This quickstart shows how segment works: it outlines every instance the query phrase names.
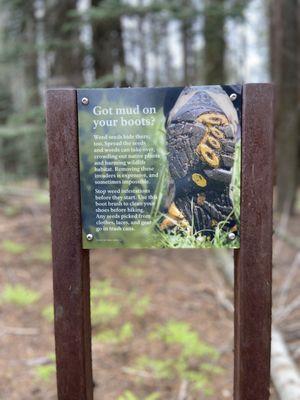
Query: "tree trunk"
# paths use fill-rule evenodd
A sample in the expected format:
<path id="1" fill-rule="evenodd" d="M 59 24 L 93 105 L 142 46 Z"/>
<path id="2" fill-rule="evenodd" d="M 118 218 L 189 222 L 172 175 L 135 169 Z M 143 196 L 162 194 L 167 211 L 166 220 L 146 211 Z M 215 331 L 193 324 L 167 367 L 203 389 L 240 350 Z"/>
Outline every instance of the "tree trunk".
<path id="1" fill-rule="evenodd" d="M 35 13 L 35 2 L 33 1 L 28 2 L 24 8 L 24 14 L 25 14 L 23 30 L 23 38 L 27 46 L 27 49 L 23 56 L 26 94 L 26 103 L 25 108 L 26 112 L 34 116 L 29 118 L 29 124 L 31 122 L 38 125 L 41 121 L 36 119 L 35 113 L 32 113 L 33 109 L 36 109 L 41 106 L 41 97 L 39 91 L 39 86 L 40 82 L 39 77 L 39 70 L 37 46 L 37 21 Z M 46 147 L 44 134 L 41 128 L 31 133 L 30 142 L 32 157 L 31 163 L 32 173 L 36 175 L 40 184 L 41 185 L 47 176 Z M 30 121 L 32 117 L 34 121 Z"/>
<path id="2" fill-rule="evenodd" d="M 38 72 L 38 64 L 37 41 L 37 21 L 35 15 L 34 1 L 30 1 L 32 2 L 28 2 L 24 11 L 26 11 L 26 17 L 24 20 L 24 40 L 27 45 L 27 50 L 24 54 L 23 58 L 24 64 L 24 70 L 26 90 L 27 97 L 26 102 L 27 108 L 36 107 L 40 105 L 39 83 Z"/>
<path id="3" fill-rule="evenodd" d="M 92 23 L 92 28 L 93 36 L 92 40 L 95 76 L 97 80 L 104 77 L 108 77 L 107 82 L 107 86 L 111 86 L 111 84 L 116 82 L 120 85 L 125 85 L 126 80 L 125 75 L 125 61 L 123 43 L 121 21 L 119 17 L 112 17 L 99 20 L 94 20 Z M 101 7 L 102 0 L 92 0 L 92 7 Z M 119 76 L 116 76 L 115 68 L 119 68 Z"/>
<path id="4" fill-rule="evenodd" d="M 272 336 L 271 359 L 271 378 L 278 394 L 280 400 L 295 400 L 299 399 L 300 391 L 300 378 L 298 369 L 293 360 L 289 352 L 288 347 L 281 332 L 273 323 L 272 326 Z M 218 266 L 219 271 L 223 274 L 226 280 L 232 288 L 234 285 L 234 269 L 232 257 L 229 255 L 228 251 L 219 249 L 215 253 L 215 254 L 219 261 Z"/>
<path id="5" fill-rule="evenodd" d="M 182 42 L 183 56 L 183 81 L 184 85 L 188 85 L 192 83 L 193 77 L 192 70 L 192 66 L 194 63 L 192 48 L 193 35 L 192 31 L 193 21 L 191 15 L 184 15 L 182 20 L 181 27 Z M 190 0 L 184 0 L 183 2 L 184 10 L 191 10 L 192 4 Z"/>
<path id="6" fill-rule="evenodd" d="M 226 79 L 225 66 L 225 52 L 226 48 L 225 35 L 225 22 L 226 18 L 225 13 L 225 0 L 206 0 L 204 14 L 204 28 L 203 32 L 205 44 L 204 47 L 204 79 L 206 84 L 224 84 Z"/>
<path id="7" fill-rule="evenodd" d="M 75 20 L 70 17 L 70 13 L 76 11 L 77 7 L 77 0 L 53 0 L 48 2 L 48 6 L 46 10 L 46 31 L 48 35 L 47 42 L 51 50 L 49 60 L 49 86 L 57 86 L 66 87 L 64 86 L 78 87 L 83 83 L 83 46 L 80 40 L 80 30 Z"/>
<path id="8" fill-rule="evenodd" d="M 298 72 L 299 65 L 298 22 L 298 13 L 299 6 L 297 0 L 284 1 L 284 0 L 271 1 L 271 71 L 273 79 L 277 85 L 277 118 L 276 122 L 277 174 L 277 205 L 280 212 L 285 212 L 289 214 L 293 212 L 299 175 L 299 134 L 298 91 L 299 93 Z"/>

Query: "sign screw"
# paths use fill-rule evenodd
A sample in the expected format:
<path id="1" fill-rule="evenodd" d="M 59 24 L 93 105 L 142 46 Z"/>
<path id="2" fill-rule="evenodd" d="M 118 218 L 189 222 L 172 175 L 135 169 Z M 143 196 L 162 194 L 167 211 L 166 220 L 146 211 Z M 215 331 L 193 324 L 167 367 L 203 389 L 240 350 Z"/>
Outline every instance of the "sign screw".
<path id="1" fill-rule="evenodd" d="M 93 239 L 93 234 L 90 233 L 86 235 L 86 237 L 88 241 L 92 241 Z"/>
<path id="2" fill-rule="evenodd" d="M 89 99 L 87 97 L 83 97 L 81 101 L 83 105 L 88 105 L 89 103 Z"/>
<path id="3" fill-rule="evenodd" d="M 233 101 L 235 101 L 237 98 L 237 94 L 233 93 L 230 95 L 230 99 Z"/>
<path id="4" fill-rule="evenodd" d="M 228 234 L 228 238 L 231 242 L 232 241 L 234 240 L 236 236 L 235 233 L 231 232 Z"/>

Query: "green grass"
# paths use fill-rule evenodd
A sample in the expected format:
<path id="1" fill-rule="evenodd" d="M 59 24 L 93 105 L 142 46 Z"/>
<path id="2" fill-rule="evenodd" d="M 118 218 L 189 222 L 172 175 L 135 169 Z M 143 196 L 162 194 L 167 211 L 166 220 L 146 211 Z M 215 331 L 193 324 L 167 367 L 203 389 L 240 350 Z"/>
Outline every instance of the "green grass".
<path id="1" fill-rule="evenodd" d="M 149 296 L 145 295 L 145 296 L 136 299 L 133 303 L 132 308 L 132 314 L 138 317 L 142 317 L 146 314 L 150 307 L 151 301 Z"/>
<path id="2" fill-rule="evenodd" d="M 91 299 L 94 300 L 102 298 L 104 298 L 112 296 L 118 296 L 122 293 L 121 292 L 120 290 L 112 286 L 112 282 L 108 279 L 96 281 L 92 284 L 91 291 Z"/>
<path id="3" fill-rule="evenodd" d="M 56 371 L 55 359 L 55 355 L 52 353 L 48 354 L 49 362 L 48 364 L 36 366 L 34 369 L 36 377 L 40 380 L 44 382 L 48 382 L 52 378 Z"/>
<path id="4" fill-rule="evenodd" d="M 232 242 L 228 237 L 228 233 L 221 228 L 225 225 L 226 221 L 221 221 L 217 226 L 215 230 L 215 235 L 213 239 L 203 235 L 199 232 L 193 233 L 189 230 L 178 227 L 174 229 L 170 232 L 158 232 L 160 246 L 166 248 L 225 248 L 234 248 L 239 247 L 239 237 L 235 238 Z"/>
<path id="5" fill-rule="evenodd" d="M 212 346 L 206 343 L 200 339 L 198 334 L 188 323 L 181 321 L 174 321 L 172 320 L 163 325 L 158 326 L 149 336 L 150 340 L 160 341 L 168 350 L 172 350 L 173 357 L 160 358 L 144 355 L 136 359 L 134 366 L 138 371 L 146 372 L 156 380 L 167 380 L 171 385 L 176 380 L 185 380 L 191 384 L 191 390 L 200 391 L 207 396 L 213 395 L 213 388 L 211 382 L 212 375 L 224 372 L 219 366 L 215 364 L 219 356 L 218 351 Z"/>
<path id="6" fill-rule="evenodd" d="M 40 205 L 48 205 L 50 201 L 49 197 L 49 193 L 45 191 L 37 191 L 34 195 L 34 199 L 35 203 L 39 204 Z"/>
<path id="7" fill-rule="evenodd" d="M 0 297 L 2 302 L 11 304 L 19 306 L 25 306 L 30 305 L 34 303 L 39 300 L 40 296 L 41 295 L 37 292 L 32 290 L 20 284 L 14 285 L 7 284 L 4 288 L 2 293 Z"/>
<path id="8" fill-rule="evenodd" d="M 37 366 L 35 369 L 35 373 L 37 377 L 37 378 L 45 382 L 48 382 L 56 372 L 56 368 L 54 364 L 48 364 L 50 365 L 45 365 Z"/>
<path id="9" fill-rule="evenodd" d="M 145 397 L 141 397 L 143 398 L 136 396 L 133 392 L 126 390 L 122 395 L 117 398 L 117 400 L 159 400 L 161 397 L 160 393 L 156 392 L 150 394 Z"/>
<path id="10" fill-rule="evenodd" d="M 241 141 L 239 140 L 236 144 L 235 151 L 234 164 L 232 174 L 232 179 L 230 189 L 230 195 L 233 205 L 234 213 L 236 218 L 239 223 L 240 219 L 240 188 L 241 166 Z"/>
<path id="11" fill-rule="evenodd" d="M 11 240 L 4 240 L 2 243 L 2 247 L 4 251 L 11 254 L 18 255 L 24 253 L 26 250 L 26 246 L 23 244 L 15 242 Z"/>
<path id="12" fill-rule="evenodd" d="M 208 356 L 214 359 L 218 358 L 218 352 L 211 346 L 202 341 L 199 337 L 197 332 L 193 330 L 189 324 L 185 322 L 179 321 L 175 321 L 171 320 L 164 325 L 158 327 L 155 331 L 150 334 L 150 338 L 154 339 L 158 339 L 169 345 L 177 344 L 181 346 L 182 355 L 185 357 L 193 356 L 198 357 Z"/>
<path id="13" fill-rule="evenodd" d="M 122 326 L 118 331 L 110 329 L 104 330 L 96 335 L 94 336 L 94 340 L 105 344 L 116 344 L 116 345 L 125 343 L 126 342 L 133 337 L 134 333 L 133 325 L 129 322 L 125 322 Z"/>
<path id="14" fill-rule="evenodd" d="M 51 246 L 49 244 L 45 244 L 36 248 L 33 254 L 33 258 L 38 261 L 46 263 L 50 262 L 52 258 Z"/>
<path id="15" fill-rule="evenodd" d="M 92 324 L 95 325 L 101 323 L 106 323 L 111 321 L 117 317 L 118 317 L 121 311 L 121 304 L 104 299 L 100 299 L 100 301 L 95 303 L 96 302 L 91 302 L 91 314 Z"/>
<path id="16" fill-rule="evenodd" d="M 6 217 L 11 218 L 18 216 L 22 211 L 22 210 L 21 206 L 10 205 L 3 207 L 4 214 Z"/>
<path id="17" fill-rule="evenodd" d="M 53 322 L 54 320 L 54 308 L 53 304 L 46 306 L 42 311 L 42 316 L 49 322 Z"/>

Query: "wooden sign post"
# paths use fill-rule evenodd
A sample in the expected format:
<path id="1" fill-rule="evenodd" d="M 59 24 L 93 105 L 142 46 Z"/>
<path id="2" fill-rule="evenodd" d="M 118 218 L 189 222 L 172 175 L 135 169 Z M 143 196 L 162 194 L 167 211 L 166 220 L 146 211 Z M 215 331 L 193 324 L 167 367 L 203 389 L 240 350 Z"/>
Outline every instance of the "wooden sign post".
<path id="1" fill-rule="evenodd" d="M 270 373 L 271 315 L 272 225 L 273 153 L 273 86 L 269 84 L 248 84 L 243 86 L 242 119 L 242 149 L 240 249 L 235 251 L 235 325 L 234 374 L 234 400 L 267 400 L 269 396 Z M 55 323 L 55 333 L 58 395 L 59 400 L 93 400 L 93 390 L 91 343 L 89 250 L 82 249 L 82 233 L 78 133 L 77 91 L 72 89 L 48 90 L 47 97 L 47 129 L 49 156 L 49 172 L 51 207 Z"/>

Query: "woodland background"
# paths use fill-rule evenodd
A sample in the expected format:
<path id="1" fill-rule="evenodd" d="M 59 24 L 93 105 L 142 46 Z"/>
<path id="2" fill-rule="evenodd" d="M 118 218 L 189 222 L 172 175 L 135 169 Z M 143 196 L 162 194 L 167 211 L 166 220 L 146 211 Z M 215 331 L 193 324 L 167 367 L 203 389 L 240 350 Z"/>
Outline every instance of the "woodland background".
<path id="1" fill-rule="evenodd" d="M 53 357 L 51 262 L 44 102 L 46 88 L 58 87 L 165 86 L 272 81 L 276 83 L 276 167 L 274 171 L 275 192 L 274 281 L 274 320 L 295 369 L 300 360 L 299 290 L 300 238 L 300 201 L 298 192 L 300 180 L 299 98 L 300 94 L 300 3 L 296 0 L 27 0 L 0 0 L 0 230 L 1 234 L 0 303 L 0 337 L 3 341 L 0 352 L 0 399 L 56 399 Z M 93 348 L 97 398 L 118 400 L 159 399 L 202 399 L 210 394 L 202 388 L 195 396 L 193 384 L 208 379 L 203 371 L 192 378 L 190 373 L 194 360 L 189 358 L 184 350 L 192 335 L 196 353 L 203 337 L 220 353 L 221 377 L 211 378 L 213 388 L 210 399 L 232 398 L 232 291 L 212 266 L 223 263 L 228 254 L 205 253 L 205 257 L 200 256 L 201 264 L 194 251 L 127 252 L 105 252 L 101 264 L 97 256 L 93 256 L 93 324 L 95 336 Z M 173 322 L 182 334 L 180 341 L 184 354 L 179 355 L 165 344 L 154 344 L 151 356 L 141 361 L 149 346 L 148 335 L 155 321 L 169 333 Z M 276 386 L 273 375 L 272 399 L 290 400 Z M 132 295 L 132 303 L 124 303 L 125 293 Z M 167 359 L 162 360 L 157 357 L 164 349 Z M 141 305 L 136 311 L 131 311 L 133 302 Z M 186 365 L 182 367 L 182 356 Z M 114 337 L 113 344 L 108 338 Z"/>

